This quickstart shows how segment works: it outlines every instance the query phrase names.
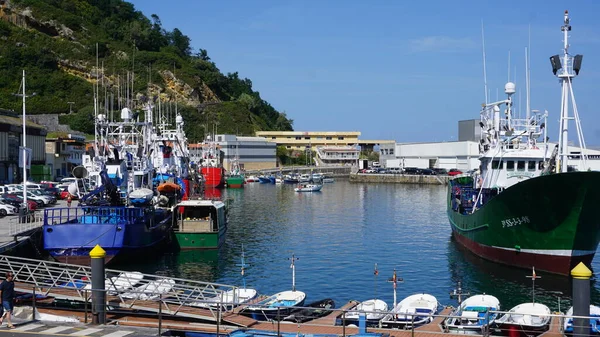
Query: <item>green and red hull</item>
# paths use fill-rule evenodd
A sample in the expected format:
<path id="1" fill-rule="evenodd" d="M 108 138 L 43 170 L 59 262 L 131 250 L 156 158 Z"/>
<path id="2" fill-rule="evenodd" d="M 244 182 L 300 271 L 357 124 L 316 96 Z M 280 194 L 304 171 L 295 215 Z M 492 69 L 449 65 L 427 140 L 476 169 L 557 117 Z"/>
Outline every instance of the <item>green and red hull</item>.
<path id="1" fill-rule="evenodd" d="M 600 240 L 600 172 L 573 172 L 541 176 L 523 181 L 508 188 L 485 203 L 473 212 L 460 213 L 454 210 L 453 193 L 459 185 L 457 180 L 450 181 L 448 195 L 448 213 L 453 235 L 457 241 L 478 256 L 492 261 L 524 268 L 534 268 L 553 273 L 566 275 L 580 262 L 584 262 L 589 268 Z"/>
<path id="2" fill-rule="evenodd" d="M 230 176 L 226 178 L 227 187 L 232 188 L 242 188 L 245 181 L 244 177 L 241 175 L 233 175 L 235 176 Z"/>

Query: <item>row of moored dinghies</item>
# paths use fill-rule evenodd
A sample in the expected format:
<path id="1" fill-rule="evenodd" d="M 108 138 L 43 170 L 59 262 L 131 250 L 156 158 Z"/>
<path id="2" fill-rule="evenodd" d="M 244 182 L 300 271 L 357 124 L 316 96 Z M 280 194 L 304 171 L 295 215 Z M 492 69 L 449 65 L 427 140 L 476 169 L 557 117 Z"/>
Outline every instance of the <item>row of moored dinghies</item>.
<path id="1" fill-rule="evenodd" d="M 180 223 L 174 212 L 178 208 L 180 201 L 200 194 L 203 181 L 198 169 L 190 162 L 187 139 L 183 130 L 184 121 L 181 115 L 176 114 L 174 130 L 161 112 L 155 113 L 152 101 L 144 99 L 143 117 L 128 108 L 122 108 L 120 121 L 109 120 L 105 114 L 97 113 L 95 119 L 95 140 L 92 155 L 84 155 L 82 167 L 77 167 L 73 173 L 80 181 L 69 186 L 70 192 L 79 196 L 80 202 L 78 207 L 49 209 L 44 212 L 44 247 L 53 257 L 62 262 L 89 265 L 89 251 L 98 244 L 105 250 L 107 263 L 116 257 L 134 258 L 150 251 L 156 251 L 158 246 L 170 244 L 173 232 Z M 219 201 L 210 201 L 214 209 L 222 208 Z M 195 206 L 191 200 L 185 200 L 187 209 Z M 220 224 L 215 232 L 223 231 L 225 224 Z M 210 211 L 213 216 L 217 216 L 217 211 Z M 158 123 L 153 122 L 156 115 Z M 197 221 L 200 226 L 206 226 Z"/>
<path id="2" fill-rule="evenodd" d="M 245 280 L 246 265 L 243 251 L 240 263 L 243 286 L 225 291 L 214 297 L 190 300 L 186 305 L 202 308 L 230 308 L 245 304 L 240 314 L 259 320 L 280 320 L 301 323 L 328 315 L 335 307 L 334 301 L 328 298 L 316 301 L 305 305 L 306 293 L 296 289 L 295 280 L 296 274 L 295 255 L 291 256 L 292 282 L 292 289 L 258 299 L 258 291 L 247 287 Z M 500 301 L 495 297 L 487 294 L 478 294 L 467 298 L 458 305 L 442 323 L 443 328 L 451 332 L 482 334 L 488 331 L 495 332 L 522 331 L 532 336 L 548 330 L 552 312 L 545 304 L 535 302 L 535 297 L 531 302 L 519 304 L 505 313 L 501 313 Z M 349 310 L 336 321 L 338 325 L 359 325 L 362 319 L 367 326 L 376 326 L 387 328 L 409 329 L 431 323 L 442 307 L 434 295 L 423 293 L 412 294 L 396 304 L 396 290 L 398 282 L 402 282 L 394 273 L 389 282 L 393 283 L 394 295 L 394 305 L 390 309 L 385 301 L 378 299 L 370 299 L 362 302 Z M 126 272 L 106 280 L 105 287 L 110 295 L 118 295 L 125 299 L 155 300 L 162 294 L 167 294 L 174 288 L 176 281 L 166 277 L 158 278 L 146 283 L 142 282 L 144 275 L 137 272 Z M 590 309 L 590 331 L 597 334 L 600 317 L 600 308 L 592 305 Z M 573 330 L 573 319 L 564 319 L 564 330 L 567 334 Z M 70 285 L 80 288 L 90 288 L 90 283 Z M 572 307 L 567 313 L 566 317 L 574 315 Z M 532 279 L 535 283 L 535 270 Z"/>

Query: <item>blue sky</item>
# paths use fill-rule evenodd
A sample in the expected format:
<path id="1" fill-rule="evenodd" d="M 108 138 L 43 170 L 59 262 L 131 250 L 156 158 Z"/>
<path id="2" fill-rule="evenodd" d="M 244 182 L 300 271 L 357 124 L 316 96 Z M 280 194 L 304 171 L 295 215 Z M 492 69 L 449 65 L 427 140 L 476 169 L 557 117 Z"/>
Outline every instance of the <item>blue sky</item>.
<path id="1" fill-rule="evenodd" d="M 191 39 L 193 50 L 205 49 L 222 72 L 236 72 L 252 80 L 254 88 L 279 111 L 284 111 L 294 122 L 294 129 L 298 131 L 361 131 L 363 139 L 394 139 L 399 142 L 445 141 L 457 140 L 457 120 L 479 118 L 479 108 L 484 99 L 481 22 L 484 21 L 488 86 L 492 99 L 504 97 L 503 89 L 508 77 L 508 54 L 511 53 L 510 76 L 517 86 L 514 106 L 525 114 L 525 49 L 528 44 L 528 27 L 531 27 L 531 108 L 549 111 L 549 137 L 558 140 L 558 121 L 560 113 L 560 86 L 551 71 L 549 56 L 561 53 L 563 14 L 565 9 L 569 9 L 572 28 L 570 53 L 584 55 L 582 71 L 573 84 L 587 145 L 600 145 L 600 114 L 594 100 L 598 95 L 600 75 L 600 23 L 597 19 L 600 2 L 591 0 L 571 1 L 565 8 L 565 1 L 377 1 L 315 1 L 179 1 L 137 0 L 131 2 L 148 17 L 157 14 L 166 30 L 178 28 Z M 574 124 L 571 128 L 571 140 L 576 138 Z"/>

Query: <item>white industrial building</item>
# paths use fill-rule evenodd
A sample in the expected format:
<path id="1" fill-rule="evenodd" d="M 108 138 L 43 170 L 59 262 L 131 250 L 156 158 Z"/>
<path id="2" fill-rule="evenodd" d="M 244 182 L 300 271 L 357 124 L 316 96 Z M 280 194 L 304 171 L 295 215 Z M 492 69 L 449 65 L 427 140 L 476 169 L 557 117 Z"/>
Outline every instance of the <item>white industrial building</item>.
<path id="1" fill-rule="evenodd" d="M 463 171 L 475 169 L 479 168 L 479 140 L 480 136 L 478 120 L 470 120 L 466 121 L 459 121 L 459 140 L 446 142 L 410 143 L 380 144 L 380 162 L 386 167 L 442 168 L 447 169 L 455 168 Z M 585 168 L 580 160 L 581 154 L 581 148 L 569 145 L 570 160 L 569 165 L 578 170 L 585 170 L 590 169 L 596 171 L 600 171 L 600 150 L 585 149 L 588 156 Z M 549 146 L 553 148 L 557 144 L 549 143 Z"/>

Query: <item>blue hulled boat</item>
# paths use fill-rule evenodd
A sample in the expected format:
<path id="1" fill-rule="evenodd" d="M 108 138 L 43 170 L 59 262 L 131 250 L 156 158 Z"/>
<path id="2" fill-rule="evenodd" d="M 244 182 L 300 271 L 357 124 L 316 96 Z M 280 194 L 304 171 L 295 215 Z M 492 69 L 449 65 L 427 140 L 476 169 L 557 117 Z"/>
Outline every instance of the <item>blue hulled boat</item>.
<path id="1" fill-rule="evenodd" d="M 186 139 L 182 129 L 183 119 L 178 114 L 176 120 L 176 130 L 168 130 L 165 123 L 154 126 L 152 119 L 153 113 L 151 103 L 146 103 L 145 121 L 140 121 L 137 114 L 125 107 L 121 112 L 121 121 L 109 121 L 103 113 L 96 116 L 96 141 L 93 155 L 83 155 L 83 165 L 74 169 L 73 174 L 79 181 L 69 186 L 69 192 L 80 197 L 79 207 L 47 209 L 44 213 L 43 236 L 44 249 L 59 262 L 88 265 L 90 261 L 89 253 L 97 244 L 106 251 L 105 263 L 122 259 L 131 259 L 151 253 L 161 253 L 160 247 L 169 243 L 172 237 L 172 208 L 182 198 L 187 197 L 191 185 L 193 189 L 201 182 L 190 165 Z M 96 188 L 89 191 L 88 184 Z"/>
<path id="2" fill-rule="evenodd" d="M 90 259 L 89 252 L 98 244 L 106 251 L 105 263 L 109 263 L 114 258 L 118 256 L 132 258 L 146 254 L 160 245 L 168 243 L 171 231 L 171 213 L 167 210 L 150 207 L 92 207 L 81 206 L 83 207 L 46 209 L 44 213 L 44 248 L 58 261 L 72 264 L 89 265 Z"/>

